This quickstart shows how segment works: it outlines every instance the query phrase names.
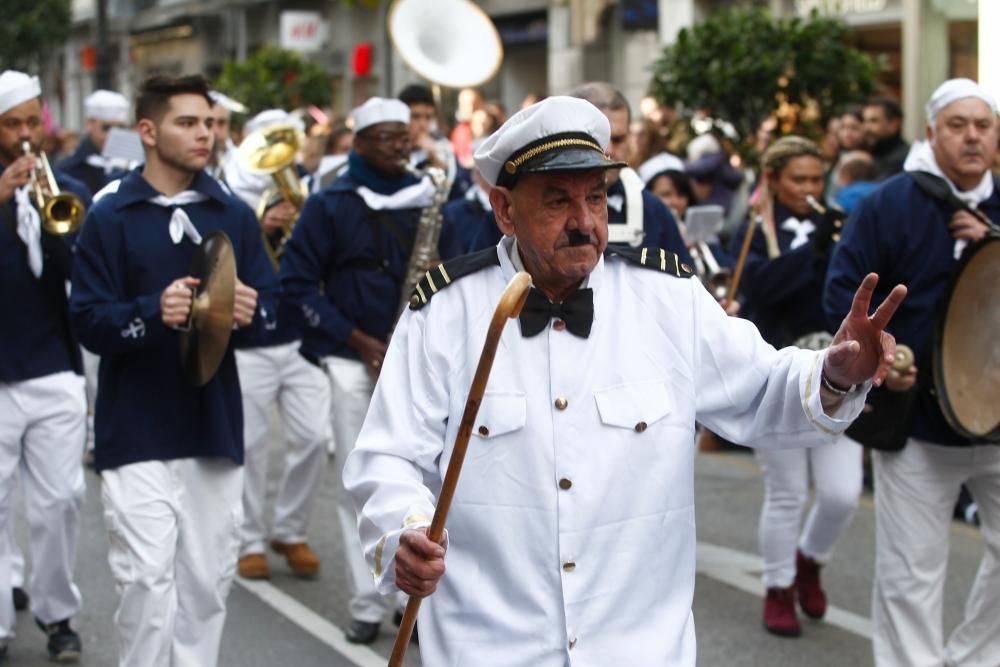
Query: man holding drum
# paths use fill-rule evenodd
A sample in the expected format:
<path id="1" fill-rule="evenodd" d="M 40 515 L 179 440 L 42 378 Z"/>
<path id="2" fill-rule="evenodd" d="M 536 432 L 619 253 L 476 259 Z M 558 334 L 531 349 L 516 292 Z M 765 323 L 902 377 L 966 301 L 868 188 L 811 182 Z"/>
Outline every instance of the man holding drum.
<path id="1" fill-rule="evenodd" d="M 849 311 L 853 287 L 867 272 L 877 272 L 884 279 L 875 295 L 886 294 L 885 284 L 906 283 L 910 293 L 893 320 L 893 334 L 914 350 L 916 365 L 908 374 L 889 373 L 886 384 L 889 389 L 906 390 L 918 382 L 918 396 L 906 446 L 898 452 L 876 451 L 873 456 L 876 485 L 876 578 L 873 596 L 874 652 L 877 666 L 1000 665 L 1000 448 L 961 434 L 946 419 L 932 388 L 933 333 L 952 273 L 969 245 L 984 238 L 990 228 L 979 216 L 1000 222 L 1000 195 L 990 170 L 997 148 L 997 106 L 995 100 L 971 79 L 954 79 L 941 84 L 927 103 L 927 142 L 914 147 L 903 171 L 861 202 L 849 220 L 830 266 L 823 303 L 831 323 Z M 947 536 L 953 508 L 963 482 L 979 504 L 986 552 L 967 605 L 965 619 L 945 642 L 941 625 L 943 588 L 949 548 Z M 995 290 L 997 285 L 982 285 L 982 290 Z M 968 326 L 985 326 L 987 318 Z"/>

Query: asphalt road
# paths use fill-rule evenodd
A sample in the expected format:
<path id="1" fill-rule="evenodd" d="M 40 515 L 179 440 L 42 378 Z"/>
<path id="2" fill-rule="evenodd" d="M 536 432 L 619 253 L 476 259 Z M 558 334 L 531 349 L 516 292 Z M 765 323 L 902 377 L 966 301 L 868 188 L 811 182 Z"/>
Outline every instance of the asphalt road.
<path id="1" fill-rule="evenodd" d="M 699 455 L 696 468 L 699 568 L 694 606 L 698 637 L 699 665 L 758 665 L 863 666 L 872 664 L 868 621 L 874 554 L 874 520 L 870 496 L 866 496 L 824 575 L 832 609 L 825 622 L 805 622 L 801 639 L 780 639 L 766 634 L 761 627 L 762 592 L 756 534 L 763 484 L 752 456 L 741 451 Z M 310 582 L 293 578 L 280 557 L 271 555 L 273 578 L 265 584 L 237 581 L 231 594 L 220 663 L 224 667 L 366 667 L 385 664 L 392 644 L 394 627 L 387 622 L 378 641 L 371 648 L 348 645 L 343 639 L 343 629 L 349 626 L 340 547 L 335 536 L 334 499 L 340 487 L 331 461 L 314 514 L 311 542 L 323 559 L 321 577 Z M 98 478 L 89 472 L 76 579 L 84 597 L 84 611 L 73 621 L 84 641 L 84 665 L 116 665 L 116 638 L 114 630 L 115 591 L 106 560 L 107 538 L 102 522 Z M 956 523 L 951 530 L 951 555 L 945 599 L 944 618 L 946 631 L 957 624 L 983 549 L 977 529 Z M 48 664 L 42 634 L 33 625 L 28 611 L 18 614 L 19 635 L 10 648 L 9 665 L 44 665 Z M 272 457 L 272 484 L 276 482 L 278 457 Z M 420 665 L 415 651 L 410 652 L 407 665 Z M 24 543 L 24 524 L 19 527 L 19 542 Z"/>

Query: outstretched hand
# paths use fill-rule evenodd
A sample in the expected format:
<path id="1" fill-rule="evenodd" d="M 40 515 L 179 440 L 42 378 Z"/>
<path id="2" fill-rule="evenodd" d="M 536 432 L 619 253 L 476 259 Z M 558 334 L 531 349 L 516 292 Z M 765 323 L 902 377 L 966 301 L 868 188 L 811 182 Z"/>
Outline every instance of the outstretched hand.
<path id="1" fill-rule="evenodd" d="M 868 316 L 872 296 L 878 281 L 878 274 L 870 273 L 864 279 L 855 294 L 851 310 L 840 325 L 827 354 L 823 371 L 828 382 L 837 387 L 845 388 L 872 380 L 875 386 L 880 386 L 889 372 L 895 357 L 895 338 L 884 330 L 906 295 L 906 286 L 896 285 L 872 316 Z"/>

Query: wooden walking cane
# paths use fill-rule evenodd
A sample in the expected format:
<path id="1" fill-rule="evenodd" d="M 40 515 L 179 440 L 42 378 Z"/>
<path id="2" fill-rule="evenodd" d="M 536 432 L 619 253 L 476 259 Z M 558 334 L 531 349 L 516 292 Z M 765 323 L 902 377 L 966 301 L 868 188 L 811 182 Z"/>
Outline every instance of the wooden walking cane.
<path id="1" fill-rule="evenodd" d="M 493 315 L 477 368 L 472 383 L 447 469 L 427 537 L 431 542 L 438 543 L 443 535 L 446 520 L 457 484 L 477 413 L 484 394 L 502 332 L 507 320 L 517 318 L 525 302 L 531 282 L 531 276 L 523 271 L 513 277 L 503 293 Z M 405 609 L 388 665 L 392 667 L 401 667 L 416 621 L 421 599 L 411 596 Z"/>

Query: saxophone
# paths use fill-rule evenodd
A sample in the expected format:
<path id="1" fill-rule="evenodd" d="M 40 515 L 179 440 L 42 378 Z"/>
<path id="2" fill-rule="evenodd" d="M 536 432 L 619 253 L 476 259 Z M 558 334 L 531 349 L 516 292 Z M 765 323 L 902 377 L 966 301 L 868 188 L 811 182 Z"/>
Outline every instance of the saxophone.
<path id="1" fill-rule="evenodd" d="M 413 246 L 401 288 L 401 297 L 396 315 L 397 320 L 409 303 L 410 297 L 418 283 L 428 270 L 440 262 L 438 246 L 443 220 L 441 209 L 447 198 L 450 189 L 447 175 L 444 170 L 437 167 L 429 167 L 423 171 L 416 170 L 411 164 L 405 163 L 406 170 L 418 178 L 429 177 L 435 188 L 435 192 L 431 204 L 424 209 L 418 222 Z"/>

